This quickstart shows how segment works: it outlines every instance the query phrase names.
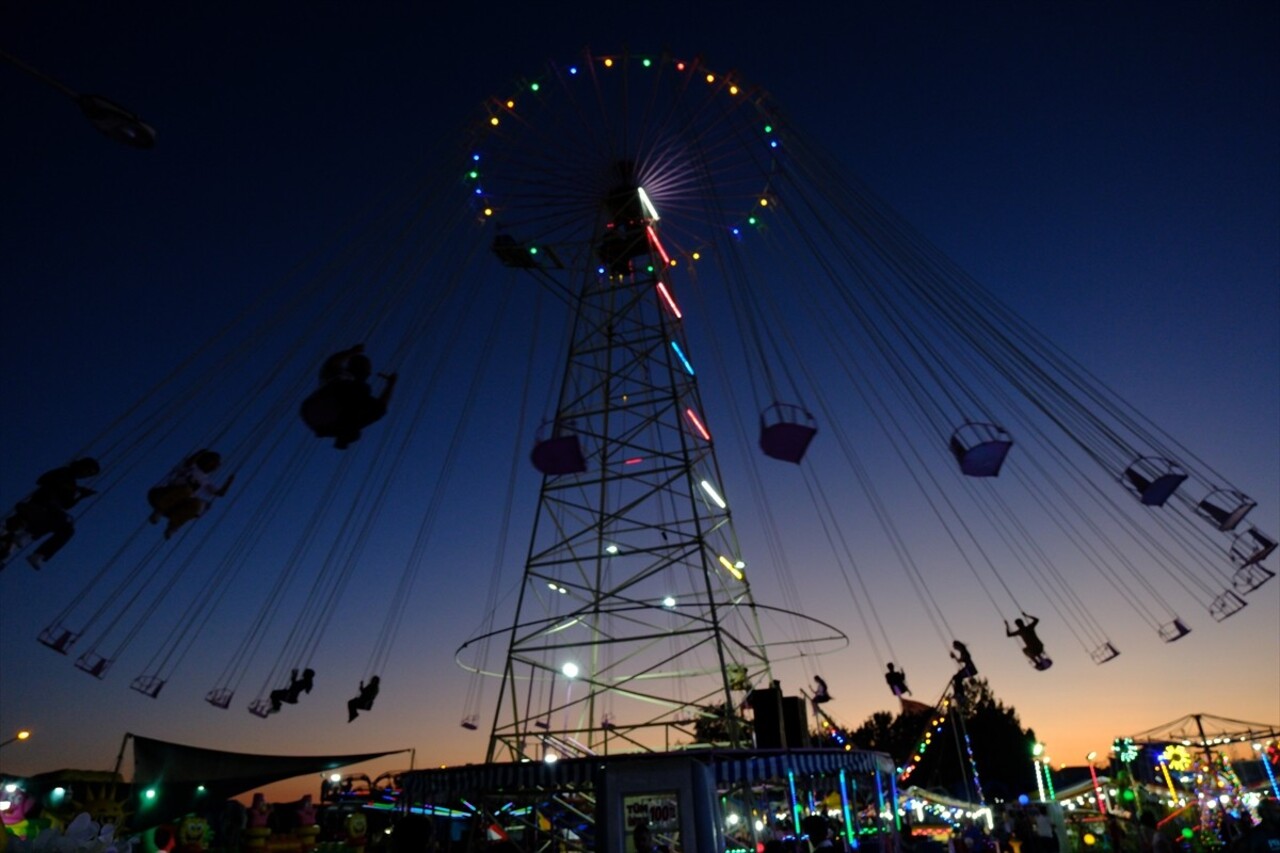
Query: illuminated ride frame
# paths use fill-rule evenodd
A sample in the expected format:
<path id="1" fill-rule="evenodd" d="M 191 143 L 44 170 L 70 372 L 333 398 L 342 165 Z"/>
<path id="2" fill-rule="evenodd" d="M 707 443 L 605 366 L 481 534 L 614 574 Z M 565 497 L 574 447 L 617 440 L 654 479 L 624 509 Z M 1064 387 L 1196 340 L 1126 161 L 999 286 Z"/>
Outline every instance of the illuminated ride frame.
<path id="1" fill-rule="evenodd" d="M 525 81 L 519 97 L 489 102 L 473 144 L 469 172 L 477 218 L 492 230 L 491 249 L 503 265 L 532 277 L 567 304 L 573 318 L 559 399 L 531 454 L 543 481 L 513 624 L 473 639 L 457 651 L 460 666 L 502 679 L 485 765 L 415 772 L 405 777 L 403 805 L 439 815 L 472 817 L 471 829 L 499 839 L 519 831 L 525 850 L 551 843 L 573 849 L 624 850 L 637 822 L 682 850 L 724 850 L 721 832 L 742 829 L 742 843 L 753 848 L 768 825 L 798 833 L 800 820 L 838 792 L 847 832 L 856 832 L 855 795 L 879 816 L 897 814 L 892 763 L 882 754 L 833 750 L 757 750 L 740 709 L 754 689 L 782 704 L 770 667 L 770 651 L 795 642 L 766 643 L 759 625 L 761 610 L 806 617 L 754 602 L 699 390 L 664 230 L 669 227 L 687 258 L 699 232 L 767 200 L 767 170 L 743 139 L 751 133 L 769 163 L 770 127 L 762 101 L 703 68 L 666 58 L 656 67 L 643 58 L 588 59 L 582 66 L 551 66 L 552 85 Z M 633 101 L 607 77 L 610 72 L 664 75 L 671 100 L 658 106 Z M 814 429 L 804 424 L 769 424 L 781 441 L 763 447 L 797 463 Z M 847 645 L 843 632 L 811 619 L 805 654 Z M 577 110 L 581 100 L 617 109 L 598 127 L 583 130 Z M 504 669 L 486 673 L 478 650 L 490 639 L 506 642 Z M 766 815 L 771 791 L 786 804 L 781 817 Z"/>

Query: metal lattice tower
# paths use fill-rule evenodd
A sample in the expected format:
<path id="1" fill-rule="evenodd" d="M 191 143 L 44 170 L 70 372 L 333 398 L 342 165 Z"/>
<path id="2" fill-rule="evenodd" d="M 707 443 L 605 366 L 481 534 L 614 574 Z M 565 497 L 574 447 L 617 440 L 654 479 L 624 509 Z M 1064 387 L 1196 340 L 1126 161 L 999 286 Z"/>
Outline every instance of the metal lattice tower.
<path id="1" fill-rule="evenodd" d="M 537 267 L 538 276 L 568 276 L 577 295 L 575 320 L 554 425 L 538 448 L 557 455 L 542 485 L 488 751 L 488 761 L 536 759 L 619 751 L 660 750 L 692 739 L 695 719 L 712 707 L 736 708 L 749 684 L 767 684 L 769 668 L 750 591 L 688 353 L 656 214 L 624 162 L 617 165 L 621 182 L 600 199 L 602 228 L 592 254 L 566 268 Z M 743 734 L 731 718 L 718 726 L 727 742 L 742 746 Z"/>

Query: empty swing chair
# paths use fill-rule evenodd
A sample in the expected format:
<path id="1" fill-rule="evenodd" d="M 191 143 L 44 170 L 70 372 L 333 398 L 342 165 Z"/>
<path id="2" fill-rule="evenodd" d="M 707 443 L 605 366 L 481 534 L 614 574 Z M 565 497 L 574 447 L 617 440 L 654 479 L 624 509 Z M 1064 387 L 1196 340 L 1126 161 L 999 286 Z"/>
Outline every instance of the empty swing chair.
<path id="1" fill-rule="evenodd" d="M 494 239 L 490 249 L 504 266 L 517 269 L 563 269 L 564 265 L 549 246 L 540 246 L 518 242 L 511 234 L 497 234 Z"/>
<path id="2" fill-rule="evenodd" d="M 564 427 L 553 422 L 545 422 L 531 454 L 532 465 L 541 473 L 547 476 L 559 476 L 585 472 L 587 467 L 579 436 L 575 433 L 564 431 Z M 543 437 L 545 431 L 550 432 L 549 436 Z"/>
<path id="3" fill-rule="evenodd" d="M 1261 532 L 1255 526 L 1249 529 L 1236 535 L 1229 551 L 1230 560 L 1237 566 L 1244 567 L 1256 564 L 1267 558 L 1277 548 L 1277 540 Z"/>
<path id="4" fill-rule="evenodd" d="M 761 413 L 759 445 L 763 453 L 769 457 L 797 464 L 801 462 L 816 432 L 816 422 L 812 414 L 801 406 L 775 402 Z"/>
<path id="5" fill-rule="evenodd" d="M 1230 560 L 1239 567 L 1232 577 L 1232 587 L 1237 593 L 1247 594 L 1258 588 L 1275 576 L 1275 573 L 1262 566 L 1261 562 L 1274 551 L 1277 545 L 1276 540 L 1253 527 L 1236 535 L 1229 551 Z"/>
<path id="6" fill-rule="evenodd" d="M 1256 505 L 1256 501 L 1236 490 L 1223 488 L 1214 490 L 1201 500 L 1196 509 L 1199 514 L 1213 524 L 1219 530 L 1225 532 L 1233 530 Z"/>
<path id="7" fill-rule="evenodd" d="M 1209 606 L 1209 613 L 1215 620 L 1220 622 L 1244 608 L 1247 603 L 1241 597 L 1231 590 L 1227 590 L 1213 599 Z"/>
<path id="8" fill-rule="evenodd" d="M 208 692 L 205 697 L 205 701 L 217 708 L 224 709 L 228 708 L 235 692 L 228 688 L 216 688 Z"/>
<path id="9" fill-rule="evenodd" d="M 75 662 L 75 666 L 81 670 L 100 680 L 102 680 L 114 661 L 94 652 L 85 652 Z"/>
<path id="10" fill-rule="evenodd" d="M 494 253 L 505 266 L 513 268 L 531 269 L 537 267 L 534 254 L 531 254 L 527 247 L 517 242 L 515 238 L 509 234 L 497 234 L 494 238 L 491 248 Z"/>
<path id="11" fill-rule="evenodd" d="M 1104 641 L 1102 644 L 1094 648 L 1090 653 L 1092 661 L 1097 664 L 1102 664 L 1115 658 L 1120 654 L 1119 650 L 1109 641 Z"/>
<path id="12" fill-rule="evenodd" d="M 135 678 L 130 684 L 130 688 L 151 698 L 157 698 L 162 688 L 166 685 L 167 679 L 157 676 L 149 676 L 146 675 Z"/>
<path id="13" fill-rule="evenodd" d="M 1172 621 L 1163 624 L 1159 626 L 1158 633 L 1160 639 L 1167 643 L 1176 641 L 1190 633 L 1190 628 L 1185 625 L 1180 618 L 1175 617 Z"/>
<path id="14" fill-rule="evenodd" d="M 1240 567 L 1231 577 L 1232 588 L 1239 594 L 1247 594 L 1260 587 L 1276 575 L 1276 574 L 1257 563 Z"/>
<path id="15" fill-rule="evenodd" d="M 473 731 L 477 730 L 479 717 L 475 714 L 471 714 L 464 718 L 461 723 L 461 727 L 468 730 Z"/>
<path id="16" fill-rule="evenodd" d="M 45 627 L 37 637 L 38 642 L 59 653 L 65 655 L 80 637 L 80 633 L 72 631 L 60 625 Z"/>
<path id="17" fill-rule="evenodd" d="M 1142 504 L 1149 506 L 1163 506 L 1181 484 L 1189 476 L 1182 468 L 1170 460 L 1159 457 L 1138 457 L 1124 472 L 1121 480 L 1137 497 Z"/>
<path id="18" fill-rule="evenodd" d="M 949 442 L 949 447 L 956 458 L 964 475 L 974 477 L 992 477 L 997 476 L 1013 442 L 1008 432 L 997 424 L 967 421 L 954 431 Z"/>

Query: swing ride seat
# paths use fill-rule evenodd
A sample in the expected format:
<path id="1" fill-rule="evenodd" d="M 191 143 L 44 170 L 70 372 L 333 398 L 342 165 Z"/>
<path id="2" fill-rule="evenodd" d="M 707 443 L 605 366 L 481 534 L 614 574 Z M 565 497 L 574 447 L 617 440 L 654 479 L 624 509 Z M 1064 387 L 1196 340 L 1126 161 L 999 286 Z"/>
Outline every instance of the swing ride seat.
<path id="1" fill-rule="evenodd" d="M 1256 506 L 1256 502 L 1239 491 L 1228 489 L 1217 489 L 1205 497 L 1197 506 L 1197 512 L 1212 523 L 1218 530 L 1226 532 L 1233 530 L 1246 515 Z"/>
<path id="2" fill-rule="evenodd" d="M 1246 567 L 1260 562 L 1274 552 L 1277 546 L 1276 540 L 1260 531 L 1255 527 L 1251 527 L 1243 533 L 1237 534 L 1229 550 L 1229 555 L 1232 562 L 1241 567 Z"/>
<path id="3" fill-rule="evenodd" d="M 539 267 L 535 260 L 536 255 L 530 253 L 529 249 L 517 241 L 510 234 L 497 234 L 494 238 L 491 249 L 505 267 L 523 269 L 533 269 Z"/>
<path id="4" fill-rule="evenodd" d="M 1034 658 L 1028 658 L 1029 661 L 1037 671 L 1043 671 L 1048 669 L 1053 665 L 1053 661 L 1045 654 L 1042 653 Z"/>
<path id="5" fill-rule="evenodd" d="M 80 635 L 60 626 L 45 628 L 37 638 L 40 643 L 61 654 L 65 655 L 74 644 Z"/>
<path id="6" fill-rule="evenodd" d="M 1162 506 L 1188 476 L 1180 466 L 1170 460 L 1158 457 L 1139 457 L 1124 471 L 1122 482 L 1132 490 L 1142 504 L 1149 506 Z"/>
<path id="7" fill-rule="evenodd" d="M 112 665 L 113 661 L 95 653 L 91 652 L 87 652 L 75 661 L 75 667 L 101 680 Z"/>
<path id="8" fill-rule="evenodd" d="M 1244 608 L 1247 603 L 1233 591 L 1227 590 L 1213 599 L 1208 608 L 1211 616 L 1217 621 L 1222 621 Z"/>
<path id="9" fill-rule="evenodd" d="M 1232 587 L 1237 593 L 1246 594 L 1258 588 L 1273 577 L 1275 573 L 1256 563 L 1252 563 L 1241 567 L 1232 575 Z"/>
<path id="10" fill-rule="evenodd" d="M 217 708 L 224 709 L 228 708 L 235 692 L 230 689 L 226 688 L 216 688 L 205 695 L 205 701 Z"/>
<path id="11" fill-rule="evenodd" d="M 1111 660 L 1118 656 L 1119 652 L 1111 642 L 1107 641 L 1098 646 L 1090 652 L 1092 660 L 1097 664 L 1101 664 Z"/>
<path id="12" fill-rule="evenodd" d="M 166 679 L 156 676 L 140 676 L 131 681 L 130 688 L 152 698 L 156 698 L 166 682 Z"/>
<path id="13" fill-rule="evenodd" d="M 566 434 L 537 441 L 531 453 L 531 461 L 535 468 L 544 475 L 553 476 L 581 473 L 587 470 L 586 460 L 582 452 L 579 437 L 575 434 Z"/>
<path id="14" fill-rule="evenodd" d="M 799 406 L 791 404 L 774 403 L 761 414 L 759 445 L 765 456 L 797 464 L 801 462 L 816 432 L 816 423 L 811 413 Z"/>
<path id="15" fill-rule="evenodd" d="M 272 704 L 269 700 L 260 698 L 253 701 L 248 707 L 249 712 L 254 715 L 264 719 L 272 713 Z"/>
<path id="16" fill-rule="evenodd" d="M 151 149 L 155 143 L 155 131 L 135 115 L 112 101 L 98 95 L 82 94 L 76 99 L 81 112 L 99 132 L 114 140 L 138 149 Z"/>
<path id="17" fill-rule="evenodd" d="M 954 431 L 949 442 L 950 449 L 958 461 L 963 474 L 972 477 L 996 477 L 1013 443 L 1007 431 L 993 423 L 966 422 Z"/>
<path id="18" fill-rule="evenodd" d="M 468 730 L 473 731 L 478 730 L 477 720 L 475 716 L 470 716 L 462 720 L 461 727 Z"/>
<path id="19" fill-rule="evenodd" d="M 1158 634 L 1161 639 L 1167 643 L 1176 641 L 1190 633 L 1190 629 L 1182 622 L 1180 618 L 1174 618 L 1171 622 L 1163 624 L 1158 628 Z"/>
<path id="20" fill-rule="evenodd" d="M 372 396 L 369 386 L 364 382 L 353 380 L 336 380 L 323 386 L 306 398 L 301 407 L 301 417 L 316 436 L 322 438 L 335 437 L 346 431 L 358 431 L 381 419 L 386 413 L 386 404 Z"/>

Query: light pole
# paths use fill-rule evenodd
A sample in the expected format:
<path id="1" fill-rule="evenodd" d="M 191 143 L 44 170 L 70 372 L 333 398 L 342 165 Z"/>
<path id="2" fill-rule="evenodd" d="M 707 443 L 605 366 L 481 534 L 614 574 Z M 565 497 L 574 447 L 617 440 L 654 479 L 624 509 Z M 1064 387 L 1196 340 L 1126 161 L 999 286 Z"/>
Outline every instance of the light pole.
<path id="1" fill-rule="evenodd" d="M 12 736 L 0 742 L 0 748 L 15 742 L 25 741 L 30 738 L 31 734 L 30 730 L 22 729 L 17 732 Z"/>
<path id="2" fill-rule="evenodd" d="M 154 147 L 156 134 L 154 130 L 137 116 L 118 104 L 102 96 L 77 92 L 59 81 L 20 60 L 6 51 L 0 50 L 0 57 L 76 102 L 81 112 L 97 130 L 109 138 L 138 149 L 148 149 Z"/>

